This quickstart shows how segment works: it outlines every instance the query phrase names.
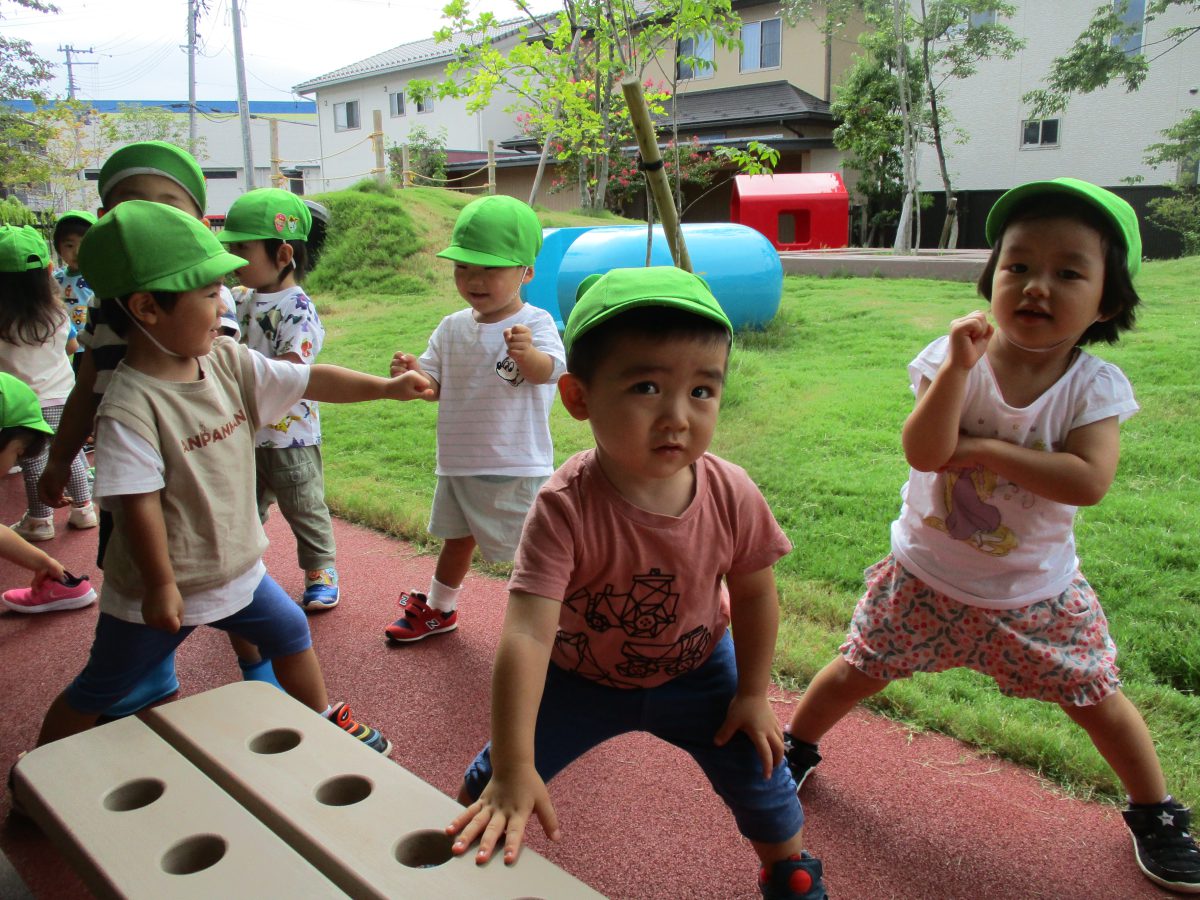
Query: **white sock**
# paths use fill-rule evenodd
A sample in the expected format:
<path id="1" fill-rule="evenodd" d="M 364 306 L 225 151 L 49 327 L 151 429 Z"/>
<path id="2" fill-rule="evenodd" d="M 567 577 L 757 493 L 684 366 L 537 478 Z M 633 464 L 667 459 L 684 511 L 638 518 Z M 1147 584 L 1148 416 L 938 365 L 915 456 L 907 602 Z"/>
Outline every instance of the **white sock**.
<path id="1" fill-rule="evenodd" d="M 457 608 L 458 595 L 461 589 L 461 584 L 457 587 L 450 587 L 440 582 L 436 578 L 432 578 L 430 588 L 427 597 L 427 602 L 430 607 L 444 613 L 453 612 Z"/>
<path id="2" fill-rule="evenodd" d="M 327 706 L 326 710 L 322 714 L 325 718 L 330 718 L 333 711 L 333 706 Z"/>

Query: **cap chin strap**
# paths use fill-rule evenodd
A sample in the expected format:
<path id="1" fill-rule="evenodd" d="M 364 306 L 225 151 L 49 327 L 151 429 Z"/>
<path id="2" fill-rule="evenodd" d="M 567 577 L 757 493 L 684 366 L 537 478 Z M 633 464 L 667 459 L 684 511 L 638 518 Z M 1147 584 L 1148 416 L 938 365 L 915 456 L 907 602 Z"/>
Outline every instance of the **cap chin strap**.
<path id="1" fill-rule="evenodd" d="M 162 352 L 169 356 L 182 359 L 189 358 L 181 354 L 167 348 L 145 329 L 142 325 L 130 312 L 123 301 L 119 298 L 114 298 L 120 307 L 129 319 L 143 334 L 148 339 Z"/>

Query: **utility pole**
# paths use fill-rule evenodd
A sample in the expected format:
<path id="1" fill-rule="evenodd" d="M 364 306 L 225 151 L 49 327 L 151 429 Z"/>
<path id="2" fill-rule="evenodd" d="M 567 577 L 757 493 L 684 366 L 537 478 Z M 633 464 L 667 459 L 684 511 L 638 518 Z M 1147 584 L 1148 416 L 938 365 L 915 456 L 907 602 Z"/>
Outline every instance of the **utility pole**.
<path id="1" fill-rule="evenodd" d="M 197 33 L 196 27 L 199 11 L 195 0 L 188 0 L 187 41 L 188 71 L 188 108 L 189 130 L 188 149 L 194 158 L 196 153 L 197 133 L 196 84 L 196 55 Z"/>
<path id="2" fill-rule="evenodd" d="M 251 140 L 250 123 L 241 30 L 241 14 L 238 0 L 231 0 L 235 61 L 237 84 L 239 117 L 242 137 L 246 190 L 253 190 L 255 186 L 254 180 L 255 176 Z"/>
<path id="3" fill-rule="evenodd" d="M 70 45 L 57 47 L 58 51 L 64 53 L 66 58 L 66 65 L 68 76 L 68 98 L 72 100 L 76 99 L 76 84 L 75 84 L 73 67 L 81 65 L 99 65 L 94 62 L 88 63 L 75 61 L 72 57 L 73 54 L 95 54 L 94 48 L 85 49 L 77 49 Z"/>

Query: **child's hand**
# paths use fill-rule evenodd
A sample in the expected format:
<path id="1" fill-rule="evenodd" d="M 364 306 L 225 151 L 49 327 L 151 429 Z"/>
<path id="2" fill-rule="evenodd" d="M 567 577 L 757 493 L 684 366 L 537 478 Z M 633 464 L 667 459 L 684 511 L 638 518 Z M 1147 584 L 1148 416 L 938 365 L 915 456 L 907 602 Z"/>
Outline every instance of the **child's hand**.
<path id="1" fill-rule="evenodd" d="M 519 365 L 525 355 L 534 349 L 533 344 L 532 332 L 527 326 L 518 324 L 504 330 L 503 334 L 509 356 Z"/>
<path id="2" fill-rule="evenodd" d="M 386 393 L 386 398 L 402 401 L 407 401 L 416 399 L 435 400 L 436 396 L 432 383 L 419 369 L 407 371 L 397 375 L 393 366 L 393 377 L 387 386 Z"/>
<path id="3" fill-rule="evenodd" d="M 57 463 L 52 456 L 48 461 L 38 483 L 38 495 L 40 500 L 47 505 L 56 508 L 64 507 L 72 501 L 65 494 L 65 489 L 70 477 L 70 464 L 65 465 Z"/>
<path id="4" fill-rule="evenodd" d="M 394 378 L 406 372 L 411 371 L 420 372 L 421 370 L 418 357 L 398 350 L 393 356 L 390 365 L 390 375 Z"/>
<path id="5" fill-rule="evenodd" d="M 977 310 L 968 315 L 952 321 L 949 333 L 949 349 L 948 362 L 963 369 L 971 369 L 985 353 L 994 328 L 988 321 L 984 311 Z"/>
<path id="6" fill-rule="evenodd" d="M 718 746 L 723 746 L 740 730 L 748 736 L 758 751 L 763 768 L 763 779 L 768 779 L 783 759 L 784 749 L 782 729 L 770 706 L 766 697 L 761 695 L 749 696 L 736 695 L 730 705 L 724 722 L 714 737 L 714 743 Z"/>
<path id="7" fill-rule="evenodd" d="M 171 583 L 147 589 L 147 593 L 142 602 L 142 614 L 146 625 L 173 634 L 178 632 L 181 627 L 184 607 L 184 602 L 176 583 Z"/>
<path id="8" fill-rule="evenodd" d="M 513 865 L 518 857 L 526 825 L 531 814 L 536 814 L 548 838 L 553 841 L 559 840 L 561 834 L 554 809 L 544 783 L 531 765 L 522 767 L 507 778 L 494 775 L 478 800 L 462 812 L 445 830 L 449 836 L 458 836 L 451 849 L 455 855 L 463 855 L 478 836 L 480 842 L 476 857 L 477 864 L 485 864 L 490 858 L 497 843 L 503 838 L 503 858 L 506 865 Z"/>
<path id="9" fill-rule="evenodd" d="M 36 591 L 48 580 L 62 581 L 66 576 L 65 568 L 56 560 L 46 555 L 44 560 L 39 560 L 32 579 L 31 585 Z"/>

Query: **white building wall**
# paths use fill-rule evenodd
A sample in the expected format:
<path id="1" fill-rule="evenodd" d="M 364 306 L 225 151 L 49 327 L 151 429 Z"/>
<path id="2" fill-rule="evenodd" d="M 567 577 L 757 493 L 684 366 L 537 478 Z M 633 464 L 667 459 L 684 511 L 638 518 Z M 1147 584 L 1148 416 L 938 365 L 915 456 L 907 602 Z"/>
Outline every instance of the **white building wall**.
<path id="1" fill-rule="evenodd" d="M 1018 0 L 1016 14 L 1006 23 L 1028 44 L 1011 60 L 994 59 L 981 63 L 973 78 L 946 84 L 946 104 L 967 142 L 944 141 L 952 184 L 956 190 L 1005 189 L 1030 180 L 1067 176 L 1078 177 L 1107 186 L 1119 186 L 1126 178 L 1140 176 L 1148 186 L 1176 180 L 1175 167 L 1152 168 L 1144 162 L 1147 145 L 1164 140 L 1159 132 L 1177 122 L 1200 103 L 1200 42 L 1186 42 L 1150 63 L 1150 73 L 1138 91 L 1128 94 L 1120 83 L 1087 95 L 1072 96 L 1067 110 L 1060 114 L 1059 146 L 1022 150 L 1022 123 L 1028 113 L 1020 97 L 1042 86 L 1052 60 L 1068 51 L 1074 38 L 1084 29 L 1096 7 L 1098 0 L 1066 0 L 1050 3 L 1039 0 Z M 1175 8 L 1146 27 L 1142 43 L 1152 58 L 1166 46 L 1161 42 L 1170 27 L 1188 24 L 1184 11 Z M 922 190 L 940 191 L 942 186 L 933 146 L 921 148 L 919 174 Z"/>

